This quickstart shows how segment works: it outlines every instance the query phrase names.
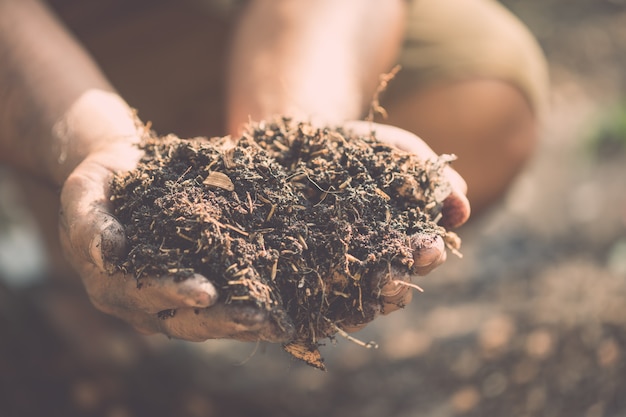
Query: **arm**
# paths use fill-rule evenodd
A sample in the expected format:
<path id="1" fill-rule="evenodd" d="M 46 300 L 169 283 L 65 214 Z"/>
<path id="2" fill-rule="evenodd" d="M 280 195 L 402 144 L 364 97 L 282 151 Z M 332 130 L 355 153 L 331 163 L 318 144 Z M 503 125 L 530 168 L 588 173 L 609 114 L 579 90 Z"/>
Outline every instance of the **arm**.
<path id="1" fill-rule="evenodd" d="M 60 238 L 68 259 L 79 273 L 92 302 L 102 311 L 124 319 L 139 330 L 147 333 L 162 332 L 174 337 L 193 340 L 222 337 L 243 339 L 279 341 L 289 336 L 269 322 L 266 313 L 250 308 L 216 305 L 217 291 L 205 277 L 196 275 L 180 283 L 169 277 L 151 277 L 139 289 L 135 279 L 112 269 L 111 261 L 124 254 L 126 243 L 123 228 L 112 215 L 108 198 L 110 177 L 114 171 L 133 169 L 142 155 L 136 145 L 140 138 L 142 127 L 127 104 L 118 96 L 88 55 L 64 29 L 47 8 L 36 0 L 0 0 L 0 130 L 0 161 L 39 177 L 58 187 L 62 186 L 61 201 Z M 176 309 L 177 315 L 167 320 L 158 319 L 158 311 Z"/>
<path id="2" fill-rule="evenodd" d="M 61 186 L 67 177 L 86 156 L 96 149 L 119 137 L 137 136 L 135 124 L 130 108 L 114 91 L 92 60 L 42 4 L 34 0 L 0 0 L 0 127 L 0 160 L 46 180 L 56 186 Z"/>
<path id="3" fill-rule="evenodd" d="M 379 75 L 389 70 L 394 63 L 403 39 L 406 9 L 405 0 L 350 0 L 346 1 L 320 0 L 291 1 L 287 0 L 258 0 L 251 3 L 243 15 L 234 39 L 230 69 L 228 114 L 230 131 L 234 132 L 250 117 L 256 120 L 280 114 L 323 123 L 336 123 L 359 118 L 371 100 L 379 81 Z"/>

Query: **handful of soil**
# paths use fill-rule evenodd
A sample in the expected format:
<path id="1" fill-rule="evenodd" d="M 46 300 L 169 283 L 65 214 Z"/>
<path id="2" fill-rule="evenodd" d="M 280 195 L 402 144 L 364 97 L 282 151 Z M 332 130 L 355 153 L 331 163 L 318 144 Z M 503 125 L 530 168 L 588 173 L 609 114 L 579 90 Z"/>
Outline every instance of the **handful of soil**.
<path id="1" fill-rule="evenodd" d="M 437 225 L 443 201 L 451 190 L 441 173 L 450 158 L 425 161 L 377 140 L 374 135 L 356 136 L 339 129 L 319 128 L 285 119 L 251 124 L 240 139 L 225 138 L 184 140 L 171 135 L 159 138 L 149 133 L 141 145 L 145 155 L 135 170 L 118 174 L 113 180 L 111 198 L 116 216 L 125 227 L 131 250 L 120 268 L 135 276 L 139 283 L 148 276 L 172 275 L 181 280 L 198 272 L 214 281 L 222 303 L 250 303 L 267 310 L 277 325 L 295 327 L 295 338 L 284 347 L 290 353 L 316 367 L 324 368 L 318 349 L 319 341 L 334 335 L 342 329 L 371 321 L 383 305 L 380 285 L 393 269 L 409 277 L 414 260 L 410 237 L 418 233 L 443 236 L 457 250 L 458 239 L 450 239 L 452 233 Z"/>

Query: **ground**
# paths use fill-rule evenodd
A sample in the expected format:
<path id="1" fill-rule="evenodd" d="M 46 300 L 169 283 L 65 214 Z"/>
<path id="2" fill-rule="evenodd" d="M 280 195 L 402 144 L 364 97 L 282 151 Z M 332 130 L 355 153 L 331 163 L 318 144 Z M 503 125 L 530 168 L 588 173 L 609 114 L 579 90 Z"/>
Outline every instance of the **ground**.
<path id="1" fill-rule="evenodd" d="M 552 110 L 546 122 L 541 149 L 503 202 L 459 231 L 464 242 L 464 259 L 453 259 L 417 283 L 425 289 L 406 310 L 380 319 L 354 336 L 366 341 L 376 340 L 379 350 L 364 349 L 344 339 L 322 348 L 329 372 L 324 373 L 292 360 L 279 347 L 218 341 L 196 344 L 177 343 L 161 337 L 135 339 L 118 323 L 97 324 L 116 331 L 94 333 L 90 340 L 52 323 L 48 306 L 58 305 L 85 328 L 95 328 L 96 323 L 73 303 L 81 296 L 80 290 L 47 289 L 11 290 L 0 285 L 0 416 L 218 416 L 459 416 L 561 416 L 614 417 L 626 415 L 626 148 L 624 137 L 611 135 L 611 126 L 619 126 L 619 102 L 626 94 L 626 3 L 622 1 L 580 0 L 509 1 L 505 2 L 535 32 L 549 59 L 553 84 Z"/>

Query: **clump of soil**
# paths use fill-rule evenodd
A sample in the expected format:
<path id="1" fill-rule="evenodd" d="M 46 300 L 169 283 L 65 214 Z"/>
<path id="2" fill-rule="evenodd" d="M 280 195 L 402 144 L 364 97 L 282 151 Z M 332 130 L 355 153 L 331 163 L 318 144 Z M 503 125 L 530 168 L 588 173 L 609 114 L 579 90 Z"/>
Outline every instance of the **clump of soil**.
<path id="1" fill-rule="evenodd" d="M 295 327 L 295 339 L 285 346 L 287 351 L 315 366 L 324 368 L 317 348 L 320 340 L 333 336 L 342 329 L 371 321 L 382 307 L 381 286 L 390 279 L 391 269 L 409 277 L 414 260 L 410 237 L 418 233 L 445 237 L 448 232 L 437 224 L 443 200 L 451 190 L 440 174 L 450 158 L 426 161 L 378 141 L 373 135 L 358 137 L 340 129 L 320 128 L 286 119 L 251 124 L 241 138 L 203 138 L 184 140 L 171 135 L 159 138 L 149 133 L 141 145 L 146 154 L 134 171 L 117 174 L 112 183 L 112 199 L 115 214 L 125 227 L 131 250 L 120 268 L 135 275 L 139 283 L 148 276 L 172 275 L 182 280 L 196 272 L 213 279 L 223 303 L 251 303 L 270 312 L 270 317 L 281 326 Z"/>

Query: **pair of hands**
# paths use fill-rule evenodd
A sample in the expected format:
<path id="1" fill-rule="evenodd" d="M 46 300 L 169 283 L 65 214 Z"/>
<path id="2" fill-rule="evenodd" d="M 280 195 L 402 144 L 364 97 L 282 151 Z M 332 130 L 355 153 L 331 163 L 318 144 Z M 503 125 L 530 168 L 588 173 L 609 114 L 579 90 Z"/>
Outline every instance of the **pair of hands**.
<path id="1" fill-rule="evenodd" d="M 125 320 L 143 334 L 162 333 L 174 338 L 197 341 L 215 338 L 228 338 L 250 341 L 288 342 L 292 336 L 274 324 L 267 313 L 255 307 L 218 303 L 218 291 L 208 277 L 197 275 L 178 283 L 171 277 L 154 277 L 143 280 L 140 288 L 135 278 L 116 270 L 115 265 L 127 253 L 126 240 L 123 227 L 111 213 L 109 198 L 109 183 L 113 173 L 133 169 L 141 157 L 137 137 L 119 140 L 90 154 L 68 177 L 63 187 L 61 198 L 60 237 L 66 256 L 80 275 L 91 301 L 99 310 Z M 418 136 L 394 127 L 363 122 L 351 122 L 344 127 L 362 135 L 375 130 L 378 138 L 426 159 L 437 156 Z M 451 168 L 447 168 L 446 174 L 452 186 L 452 192 L 444 202 L 442 224 L 448 227 L 458 227 L 469 218 L 469 204 L 465 196 L 466 186 L 462 178 Z M 439 236 L 413 236 L 415 246 L 413 273 L 424 276 L 446 260 L 445 244 Z M 382 313 L 386 314 L 409 302 L 412 294 L 411 288 L 396 283 L 394 278 L 407 279 L 380 274 L 383 299 Z M 175 314 L 164 319 L 157 314 L 164 310 L 175 310 Z"/>

